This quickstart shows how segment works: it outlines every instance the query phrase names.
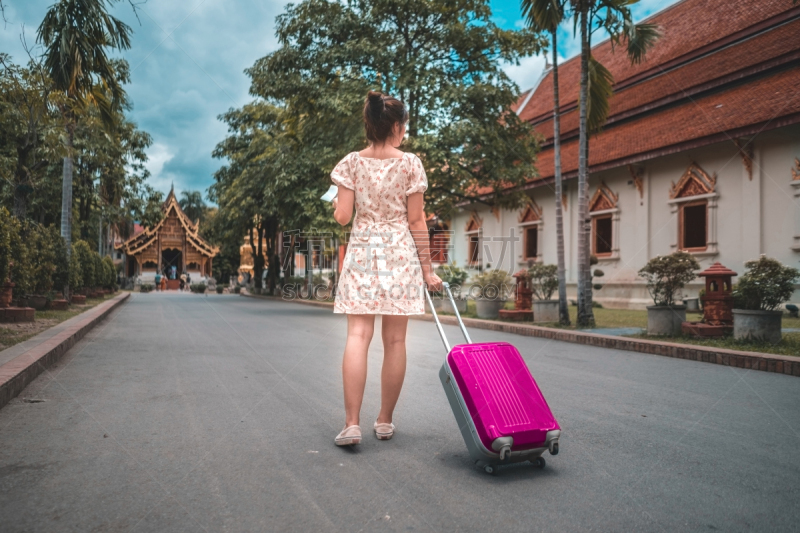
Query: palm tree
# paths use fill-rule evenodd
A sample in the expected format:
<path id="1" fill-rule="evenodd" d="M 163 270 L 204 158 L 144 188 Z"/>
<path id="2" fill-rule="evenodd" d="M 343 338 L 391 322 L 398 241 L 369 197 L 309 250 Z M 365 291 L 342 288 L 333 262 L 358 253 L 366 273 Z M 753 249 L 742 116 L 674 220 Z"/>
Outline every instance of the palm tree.
<path id="1" fill-rule="evenodd" d="M 608 70 L 591 56 L 591 36 L 595 30 L 602 28 L 608 31 L 613 45 L 623 44 L 631 63 L 636 64 L 644 60 L 647 50 L 654 45 L 659 36 L 657 28 L 651 24 L 634 24 L 630 8 L 640 0 L 571 0 L 581 43 L 580 110 L 579 125 L 578 218 L 578 315 L 577 323 L 579 327 L 590 327 L 594 325 L 592 305 L 592 281 L 590 261 L 590 220 L 588 210 L 588 165 L 589 133 L 602 127 L 608 115 L 608 97 L 612 94 L 613 77 Z"/>
<path id="2" fill-rule="evenodd" d="M 129 49 L 131 28 L 121 21 L 108 14 L 107 7 L 119 0 L 60 0 L 49 8 L 37 31 L 37 41 L 45 45 L 44 59 L 45 69 L 53 83 L 54 89 L 65 94 L 68 103 L 61 108 L 67 134 L 67 156 L 63 158 L 61 232 L 69 255 L 71 248 L 71 228 L 73 161 L 73 143 L 77 111 L 90 105 L 96 106 L 100 112 L 103 123 L 109 131 L 113 131 L 114 111 L 125 101 L 125 95 L 112 62 L 105 53 L 107 49 Z M 69 298 L 69 286 L 64 288 L 65 297 Z"/>
<path id="3" fill-rule="evenodd" d="M 182 197 L 178 202 L 181 208 L 184 212 L 192 221 L 197 222 L 203 219 L 207 209 L 207 205 L 203 199 L 201 191 L 182 191 L 181 195 Z"/>
<path id="4" fill-rule="evenodd" d="M 562 196 L 563 192 L 561 165 L 559 84 L 558 73 L 558 50 L 557 31 L 565 16 L 565 0 L 522 0 L 521 6 L 523 16 L 532 29 L 549 33 L 551 39 L 553 60 L 552 60 L 554 107 L 553 115 L 554 127 L 555 202 L 556 208 L 557 256 L 558 287 L 559 301 L 559 320 L 562 325 L 569 325 L 570 321 L 566 291 L 566 278 Z"/>

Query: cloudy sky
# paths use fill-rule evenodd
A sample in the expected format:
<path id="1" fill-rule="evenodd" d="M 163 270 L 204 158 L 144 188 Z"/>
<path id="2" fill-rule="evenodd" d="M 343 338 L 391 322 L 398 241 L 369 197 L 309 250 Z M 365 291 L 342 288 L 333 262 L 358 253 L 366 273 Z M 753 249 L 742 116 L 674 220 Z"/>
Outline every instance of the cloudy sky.
<path id="1" fill-rule="evenodd" d="M 213 181 L 212 175 L 221 163 L 211 157 L 212 148 L 226 135 L 226 128 L 216 117 L 231 107 L 239 107 L 252 99 L 248 94 L 249 82 L 243 70 L 277 47 L 273 21 L 288 2 L 275 0 L 134 0 L 139 6 L 139 21 L 126 0 L 117 4 L 111 12 L 133 28 L 132 48 L 124 53 L 132 68 L 132 83 L 126 88 L 134 106 L 129 117 L 153 136 L 154 141 L 148 152 L 152 185 L 166 193 L 173 182 L 176 190 L 206 190 Z M 35 45 L 36 30 L 52 0 L 3 0 L 7 22 L 0 26 L 0 50 L 11 54 L 15 62 L 24 62 L 25 54 L 20 38 L 23 32 L 29 45 Z M 520 65 L 507 65 L 506 72 L 523 90 L 536 82 L 544 66 L 544 57 L 531 57 L 523 60 Z M 521 27 L 519 0 L 491 0 L 496 23 L 505 28 Z M 634 7 L 637 21 L 678 0 L 643 0 Z M 560 55 L 571 58 L 577 51 L 577 44 L 571 36 L 571 26 L 562 29 Z M 41 53 L 41 48 L 34 48 L 34 53 Z"/>

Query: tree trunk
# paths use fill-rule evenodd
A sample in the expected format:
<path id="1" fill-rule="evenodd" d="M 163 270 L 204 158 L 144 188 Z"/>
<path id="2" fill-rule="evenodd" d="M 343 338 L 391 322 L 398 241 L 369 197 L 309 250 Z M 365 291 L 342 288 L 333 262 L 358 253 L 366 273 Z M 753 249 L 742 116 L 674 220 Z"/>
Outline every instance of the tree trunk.
<path id="1" fill-rule="evenodd" d="M 560 113 L 558 69 L 557 32 L 551 32 L 553 53 L 554 113 L 554 148 L 555 182 L 556 220 L 557 244 L 557 262 L 559 305 L 559 322 L 563 325 L 570 325 L 570 320 L 566 289 L 565 251 L 563 221 L 563 205 L 562 201 L 563 189 L 561 166 L 560 137 Z"/>
<path id="2" fill-rule="evenodd" d="M 72 204 L 73 164 L 72 158 L 73 138 L 74 133 L 71 123 L 68 118 L 67 131 L 67 145 L 68 155 L 63 158 L 62 177 L 62 202 L 61 225 L 61 235 L 64 240 L 66 248 L 67 260 L 69 261 L 71 254 L 71 226 Z M 70 295 L 69 280 L 62 291 L 66 300 L 70 300 Z"/>
<path id="3" fill-rule="evenodd" d="M 589 238 L 586 234 L 588 214 L 588 171 L 587 150 L 588 142 L 587 119 L 588 97 L 588 61 L 589 55 L 588 42 L 589 32 L 588 15 L 589 7 L 588 2 L 580 2 L 580 9 L 581 66 L 580 87 L 579 157 L 578 189 L 578 279 L 577 283 L 578 295 L 578 313 L 577 326 L 582 327 L 591 327 L 594 322 L 590 298 L 586 291 L 587 285 L 592 279 L 586 280 L 589 268 L 590 252 L 587 246 Z"/>

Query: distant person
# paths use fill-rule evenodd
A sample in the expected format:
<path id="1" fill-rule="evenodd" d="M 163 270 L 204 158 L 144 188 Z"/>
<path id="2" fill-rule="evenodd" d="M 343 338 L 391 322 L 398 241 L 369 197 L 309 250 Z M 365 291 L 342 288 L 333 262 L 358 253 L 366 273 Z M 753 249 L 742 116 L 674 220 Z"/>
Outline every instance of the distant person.
<path id="1" fill-rule="evenodd" d="M 373 427 L 377 438 L 382 441 L 392 438 L 395 428 L 392 419 L 406 373 L 406 335 L 409 315 L 424 315 L 425 289 L 442 290 L 442 281 L 432 270 L 427 226 L 425 219 L 423 194 L 427 187 L 427 177 L 421 161 L 416 155 L 398 150 L 405 136 L 408 113 L 402 101 L 388 95 L 370 90 L 365 103 L 363 116 L 369 147 L 359 152 L 352 152 L 337 164 L 331 174 L 332 181 L 339 187 L 338 197 L 333 200 L 334 219 L 343 226 L 350 223 L 356 204 L 357 208 L 343 268 L 336 291 L 334 312 L 347 314 L 347 337 L 342 366 L 344 389 L 345 427 L 334 439 L 339 446 L 359 444 L 361 440 L 360 415 L 367 374 L 368 349 L 373 335 L 375 315 L 382 315 L 381 322 L 384 350 L 381 386 L 381 407 Z"/>
<path id="2" fill-rule="evenodd" d="M 181 291 L 185 290 L 187 276 L 185 272 L 180 276 L 180 289 Z"/>
<path id="3" fill-rule="evenodd" d="M 166 276 L 162 276 L 161 279 L 161 290 L 164 291 L 166 290 L 167 281 L 167 277 Z"/>
<path id="4" fill-rule="evenodd" d="M 156 291 L 160 291 L 160 287 L 162 276 L 161 274 L 157 272 L 155 276 L 155 287 Z"/>

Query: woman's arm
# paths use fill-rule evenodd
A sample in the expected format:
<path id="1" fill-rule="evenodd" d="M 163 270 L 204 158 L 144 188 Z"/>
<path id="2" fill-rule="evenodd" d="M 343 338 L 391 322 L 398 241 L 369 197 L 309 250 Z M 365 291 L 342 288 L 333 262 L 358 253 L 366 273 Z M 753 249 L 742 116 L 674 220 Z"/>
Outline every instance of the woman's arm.
<path id="1" fill-rule="evenodd" d="M 436 291 L 441 290 L 441 279 L 433 272 L 431 262 L 429 244 L 429 237 L 427 225 L 425 219 L 423 193 L 414 193 L 408 196 L 408 201 L 407 205 L 409 226 L 413 238 L 415 242 L 423 274 L 423 278 L 429 290 Z"/>
<path id="2" fill-rule="evenodd" d="M 337 197 L 333 199 L 334 214 L 334 218 L 339 224 L 343 226 L 348 224 L 352 217 L 354 206 L 354 199 L 355 195 L 353 190 L 340 186 L 339 188 Z"/>

